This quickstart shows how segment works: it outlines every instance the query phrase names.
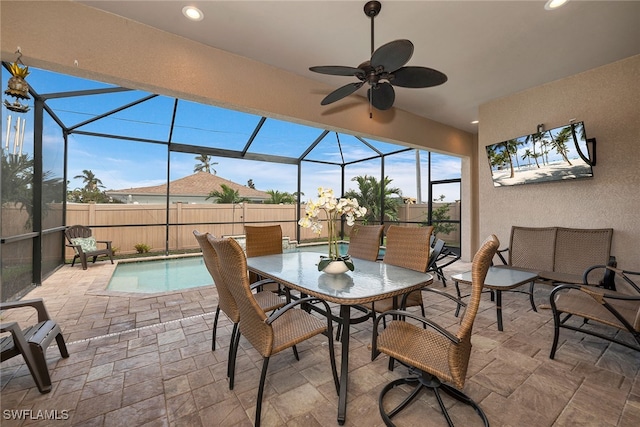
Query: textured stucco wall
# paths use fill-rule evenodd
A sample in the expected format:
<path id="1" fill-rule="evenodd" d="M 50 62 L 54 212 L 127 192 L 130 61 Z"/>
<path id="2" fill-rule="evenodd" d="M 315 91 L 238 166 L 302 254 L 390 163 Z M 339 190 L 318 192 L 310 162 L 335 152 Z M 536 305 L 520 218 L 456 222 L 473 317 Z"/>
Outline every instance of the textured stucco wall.
<path id="1" fill-rule="evenodd" d="M 495 232 L 501 242 L 501 247 L 507 247 L 511 225 L 530 226 L 554 226 L 596 228 L 614 228 L 612 254 L 617 257 L 619 267 L 640 271 L 640 55 L 617 62 L 487 103 L 481 106 L 478 144 L 479 238 Z M 592 179 L 493 188 L 487 158 L 483 155 L 486 145 L 535 132 L 537 124 L 544 124 L 547 129 L 566 124 L 574 118 L 578 121 L 584 121 L 587 137 L 597 139 L 597 161 Z"/>

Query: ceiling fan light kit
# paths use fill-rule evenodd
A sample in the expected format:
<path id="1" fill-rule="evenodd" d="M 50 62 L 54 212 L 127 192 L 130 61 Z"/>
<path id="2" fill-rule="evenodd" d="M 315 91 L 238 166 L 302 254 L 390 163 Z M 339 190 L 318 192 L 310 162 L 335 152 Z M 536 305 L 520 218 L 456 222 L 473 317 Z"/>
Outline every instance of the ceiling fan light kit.
<path id="1" fill-rule="evenodd" d="M 355 76 L 359 81 L 342 86 L 329 94 L 321 101 L 321 105 L 327 105 L 342 99 L 352 94 L 366 83 L 369 85 L 367 95 L 370 106 L 379 110 L 386 110 L 391 108 L 395 100 L 395 91 L 393 86 L 411 88 L 423 88 L 441 85 L 447 81 L 447 76 L 441 72 L 430 68 L 415 66 L 405 66 L 413 54 L 414 46 L 411 41 L 404 39 L 395 40 L 385 44 L 374 50 L 374 19 L 379 13 L 381 9 L 381 3 L 377 1 L 368 1 L 364 7 L 364 13 L 371 19 L 371 58 L 357 67 L 341 66 L 319 66 L 309 67 L 310 71 L 324 74 L 342 76 Z"/>

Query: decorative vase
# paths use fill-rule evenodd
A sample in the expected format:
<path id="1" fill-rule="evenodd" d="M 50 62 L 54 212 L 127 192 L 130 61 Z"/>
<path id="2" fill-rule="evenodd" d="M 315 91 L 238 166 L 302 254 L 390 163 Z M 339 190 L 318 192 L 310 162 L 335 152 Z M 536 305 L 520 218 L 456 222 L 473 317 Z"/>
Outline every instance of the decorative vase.
<path id="1" fill-rule="evenodd" d="M 346 263 L 342 260 L 333 260 L 335 261 L 330 261 L 327 266 L 323 268 L 322 272 L 329 274 L 341 274 L 346 272 L 350 270 Z"/>

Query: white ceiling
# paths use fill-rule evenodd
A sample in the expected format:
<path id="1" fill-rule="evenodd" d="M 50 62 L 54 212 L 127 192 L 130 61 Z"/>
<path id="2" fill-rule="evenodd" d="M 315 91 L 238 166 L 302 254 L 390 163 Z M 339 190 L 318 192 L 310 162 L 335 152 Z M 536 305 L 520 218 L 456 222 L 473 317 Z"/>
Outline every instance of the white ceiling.
<path id="1" fill-rule="evenodd" d="M 442 86 L 420 89 L 396 88 L 395 107 L 474 133 L 478 127 L 469 122 L 478 118 L 478 107 L 487 101 L 572 75 L 640 53 L 640 1 L 572 1 L 556 11 L 545 11 L 545 1 L 412 1 L 385 0 L 375 23 L 375 47 L 396 39 L 410 39 L 416 50 L 407 65 L 431 67 L 445 73 L 450 80 Z M 370 20 L 363 12 L 364 1 L 330 1 L 312 0 L 290 1 L 91 1 L 82 3 L 230 52 L 262 62 L 337 87 L 357 81 L 355 77 L 329 76 L 310 72 L 308 67 L 318 65 L 340 65 L 356 67 L 371 56 Z M 186 4 L 195 5 L 205 13 L 202 21 L 192 22 L 183 17 L 181 10 Z M 366 97 L 366 88 L 362 87 L 356 94 Z"/>

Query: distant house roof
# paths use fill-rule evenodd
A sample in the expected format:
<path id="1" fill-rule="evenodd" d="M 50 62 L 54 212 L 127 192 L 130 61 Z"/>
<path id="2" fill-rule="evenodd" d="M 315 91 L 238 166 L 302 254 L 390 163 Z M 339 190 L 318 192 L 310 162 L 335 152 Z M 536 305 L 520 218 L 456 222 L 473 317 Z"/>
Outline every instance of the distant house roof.
<path id="1" fill-rule="evenodd" d="M 252 200 L 263 200 L 271 198 L 268 193 L 254 189 L 248 187 L 217 176 L 207 172 L 198 172 L 191 175 L 170 182 L 169 187 L 171 196 L 184 196 L 207 197 L 211 191 L 222 191 L 221 185 L 225 185 L 230 188 L 238 192 L 239 196 L 245 198 Z M 131 195 L 135 196 L 150 195 L 166 195 L 167 184 L 162 185 L 105 191 L 110 195 Z"/>

